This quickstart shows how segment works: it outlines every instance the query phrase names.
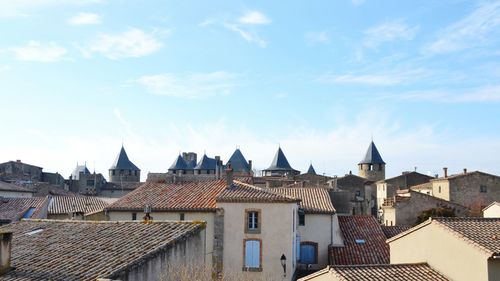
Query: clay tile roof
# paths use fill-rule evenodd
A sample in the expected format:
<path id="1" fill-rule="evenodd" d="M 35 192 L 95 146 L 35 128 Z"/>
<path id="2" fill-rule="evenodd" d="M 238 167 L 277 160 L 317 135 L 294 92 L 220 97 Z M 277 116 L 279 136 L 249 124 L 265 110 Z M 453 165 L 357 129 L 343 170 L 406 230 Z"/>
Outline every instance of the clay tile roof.
<path id="1" fill-rule="evenodd" d="M 500 218 L 489 218 L 467 217 L 459 217 L 455 218 L 433 218 L 432 221 L 436 222 L 440 225 L 445 227 L 453 232 L 465 240 L 471 242 L 476 246 L 485 250 L 495 257 L 500 257 Z"/>
<path id="2" fill-rule="evenodd" d="M 304 211 L 306 213 L 324 213 L 328 214 L 335 213 L 335 210 L 332 204 L 329 194 L 327 190 L 323 188 L 273 188 L 272 191 L 292 197 L 301 199 L 300 206 Z"/>
<path id="3" fill-rule="evenodd" d="M 414 264 L 398 264 L 376 265 L 341 266 L 334 266 L 329 269 L 336 278 L 338 278 L 334 280 L 351 281 L 410 281 L 418 281 L 427 280 L 440 281 L 449 280 L 437 271 L 432 268 L 426 263 L 418 263 Z"/>
<path id="4" fill-rule="evenodd" d="M 381 225 L 382 230 L 385 235 L 387 239 L 391 238 L 401 233 L 410 229 L 412 227 L 408 226 L 389 226 Z"/>
<path id="5" fill-rule="evenodd" d="M 30 198 L 0 198 L 0 221 L 5 222 L 10 222 L 17 221 L 21 219 L 25 216 L 28 218 L 46 218 L 46 209 L 49 202 L 48 198 L 44 197 L 34 197 Z M 34 208 L 30 212 L 30 208 Z"/>
<path id="6" fill-rule="evenodd" d="M 344 238 L 344 247 L 330 247 L 329 251 L 330 259 L 330 264 L 335 265 L 350 265 L 373 264 L 389 264 L 389 247 L 386 242 L 386 237 L 377 221 L 373 216 L 365 215 L 358 216 L 338 216 L 339 224 L 341 232 Z"/>
<path id="7" fill-rule="evenodd" d="M 85 214 L 92 213 L 102 210 L 109 205 L 108 203 L 103 200 L 95 197 L 77 196 L 54 196 L 51 200 L 49 206 L 49 214 L 67 214 L 75 212 L 81 212 Z"/>
<path id="8" fill-rule="evenodd" d="M 178 241 L 197 233 L 204 228 L 204 224 L 188 222 L 154 222 L 150 223 L 134 222 L 101 222 L 79 221 L 31 220 L 26 220 L 5 226 L 1 230 L 13 231 L 12 252 L 12 259 L 11 264 L 14 269 L 0 277 L 1 280 L 96 280 L 97 277 L 115 279 L 124 271 L 130 270 L 139 264 L 143 264 L 150 258 L 162 253 Z"/>
<path id="9" fill-rule="evenodd" d="M 142 211 L 145 205 L 150 205 L 154 211 L 216 211 L 216 197 L 222 190 L 226 188 L 226 180 L 210 180 L 208 181 L 173 183 L 170 184 L 147 182 L 133 191 L 120 198 L 119 200 L 108 206 L 107 210 L 113 210 L 117 211 L 124 210 L 133 210 Z"/>
<path id="10" fill-rule="evenodd" d="M 285 195 L 275 192 L 271 189 L 266 189 L 254 186 L 244 183 L 235 180 L 233 186 L 230 188 L 226 188 L 221 192 L 217 198 L 217 202 L 267 202 L 271 203 L 278 202 L 282 202 L 286 203 L 290 202 L 300 202 L 300 199 Z"/>

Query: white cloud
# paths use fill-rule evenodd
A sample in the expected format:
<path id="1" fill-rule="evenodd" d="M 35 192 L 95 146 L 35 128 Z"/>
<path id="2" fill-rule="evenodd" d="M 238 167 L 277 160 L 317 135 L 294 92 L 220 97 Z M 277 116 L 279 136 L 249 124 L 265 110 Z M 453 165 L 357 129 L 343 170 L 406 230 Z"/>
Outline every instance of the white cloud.
<path id="1" fill-rule="evenodd" d="M 149 55 L 159 50 L 164 45 L 152 34 L 148 33 L 136 28 L 132 28 L 125 32 L 118 34 L 101 34 L 96 41 L 91 44 L 88 50 L 92 52 L 99 53 L 108 58 L 115 60 L 123 58 L 137 57 L 141 57 Z"/>
<path id="2" fill-rule="evenodd" d="M 211 18 L 207 18 L 207 19 L 200 23 L 199 24 L 200 27 L 205 27 L 215 24 L 217 21 L 215 19 Z"/>
<path id="3" fill-rule="evenodd" d="M 484 86 L 465 90 L 449 91 L 441 90 L 419 91 L 415 91 L 386 96 L 383 98 L 394 98 L 403 100 L 414 101 L 439 102 L 450 103 L 489 103 L 493 102 L 495 103 L 500 102 L 500 85 L 492 85 L 490 86 Z"/>
<path id="4" fill-rule="evenodd" d="M 498 42 L 500 37 L 500 1 L 482 1 L 473 12 L 461 20 L 447 27 L 439 32 L 440 38 L 433 42 L 423 47 L 423 53 L 428 55 L 454 52 L 476 47 L 486 45 L 492 41 Z"/>
<path id="5" fill-rule="evenodd" d="M 101 18 L 98 14 L 92 13 L 83 13 L 83 12 L 71 17 L 68 21 L 68 23 L 72 25 L 91 25 L 100 24 L 101 22 Z"/>
<path id="6" fill-rule="evenodd" d="M 305 34 L 305 39 L 307 43 L 311 45 L 328 43 L 330 42 L 330 38 L 329 34 L 325 31 L 318 31 L 320 32 L 314 31 L 310 31 Z"/>
<path id="7" fill-rule="evenodd" d="M 268 47 L 267 46 L 267 42 L 265 40 L 261 39 L 259 35 L 255 32 L 245 30 L 238 25 L 234 24 L 226 23 L 224 26 L 229 30 L 233 31 L 237 33 L 244 39 L 248 42 L 252 43 L 256 43 L 259 47 L 264 48 Z"/>
<path id="8" fill-rule="evenodd" d="M 81 6 L 90 4 L 94 4 L 102 2 L 101 0 L 35 0 L 37 1 L 29 0 L 16 0 L 12 1 L 8 0 L 0 1 L 0 18 L 9 18 L 24 17 L 28 17 L 38 9 L 46 7 L 68 5 L 77 6 Z"/>
<path id="9" fill-rule="evenodd" d="M 248 11 L 248 12 L 243 15 L 243 16 L 238 19 L 239 23 L 243 24 L 256 25 L 260 25 L 267 24 L 271 23 L 271 21 L 267 16 L 262 13 L 258 11 Z"/>
<path id="10" fill-rule="evenodd" d="M 378 73 L 360 74 L 334 74 L 328 73 L 321 76 L 316 81 L 329 84 L 357 84 L 361 85 L 384 86 L 388 86 L 409 83 L 422 78 L 429 75 L 429 72 L 423 69 L 417 69 L 413 70 L 406 70 L 387 72 Z"/>
<path id="11" fill-rule="evenodd" d="M 10 50 L 18 60 L 24 61 L 41 62 L 47 63 L 51 62 L 55 62 L 63 59 L 67 52 L 65 48 L 59 46 L 55 43 L 51 43 L 43 44 L 37 41 L 30 41 L 24 46 L 11 47 Z"/>
<path id="12" fill-rule="evenodd" d="M 170 73 L 143 76 L 136 80 L 138 83 L 146 87 L 148 91 L 154 94 L 174 97 L 187 98 L 191 99 L 196 98 L 205 98 L 218 95 L 225 95 L 230 94 L 234 84 L 235 75 L 222 71 L 216 71 L 218 72 L 204 73 L 198 73 L 186 75 L 183 76 Z"/>
<path id="13" fill-rule="evenodd" d="M 407 26 L 404 22 L 400 21 L 394 21 L 390 22 L 386 22 L 368 29 L 364 31 L 365 37 L 363 43 L 367 47 L 375 48 L 384 43 L 389 42 L 393 42 L 399 40 L 412 40 L 419 28 L 418 26 Z"/>

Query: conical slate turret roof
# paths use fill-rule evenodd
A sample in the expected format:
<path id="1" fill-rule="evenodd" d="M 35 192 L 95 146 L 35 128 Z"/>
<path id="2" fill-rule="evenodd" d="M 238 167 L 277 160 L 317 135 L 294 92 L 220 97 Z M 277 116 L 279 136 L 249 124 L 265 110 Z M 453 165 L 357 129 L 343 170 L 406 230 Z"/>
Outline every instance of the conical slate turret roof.
<path id="1" fill-rule="evenodd" d="M 290 171 L 294 170 L 290 165 L 286 157 L 280 147 L 279 147 L 269 168 L 265 169 L 270 171 L 275 170 L 279 170 Z"/>
<path id="2" fill-rule="evenodd" d="M 375 145 L 373 141 L 372 141 L 368 149 L 364 158 L 359 164 L 386 164 L 383 160 Z"/>
<path id="3" fill-rule="evenodd" d="M 121 150 L 114 163 L 109 169 L 110 170 L 133 170 L 140 171 L 140 169 L 130 161 L 127 155 L 123 146 L 122 146 Z"/>
<path id="4" fill-rule="evenodd" d="M 179 155 L 169 169 L 170 170 L 184 170 L 188 169 L 187 164 L 183 157 L 180 155 Z"/>
<path id="5" fill-rule="evenodd" d="M 77 180 L 79 179 L 79 176 L 80 172 L 84 174 L 90 174 L 90 172 L 87 168 L 86 165 L 77 165 L 71 174 L 72 178 L 72 179 Z"/>
<path id="6" fill-rule="evenodd" d="M 216 160 L 212 158 L 207 157 L 205 153 L 202 158 L 199 162 L 194 169 L 197 170 L 215 170 L 216 168 Z"/>
<path id="7" fill-rule="evenodd" d="M 228 163 L 230 163 L 232 168 L 234 172 L 240 172 L 247 173 L 251 172 L 250 170 L 250 166 L 249 164 L 241 152 L 240 149 L 236 149 L 228 161 Z"/>
<path id="8" fill-rule="evenodd" d="M 316 175 L 316 173 L 314 168 L 312 164 L 313 163 L 311 163 L 308 169 L 307 174 L 312 174 Z"/>

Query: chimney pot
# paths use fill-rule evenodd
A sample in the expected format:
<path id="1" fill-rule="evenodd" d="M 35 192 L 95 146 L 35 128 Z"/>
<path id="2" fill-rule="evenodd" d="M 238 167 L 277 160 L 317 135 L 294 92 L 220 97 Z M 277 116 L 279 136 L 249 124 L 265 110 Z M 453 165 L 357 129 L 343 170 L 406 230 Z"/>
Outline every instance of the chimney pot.
<path id="1" fill-rule="evenodd" d="M 448 168 L 446 167 L 443 168 L 444 174 L 444 178 L 447 178 L 448 176 Z"/>
<path id="2" fill-rule="evenodd" d="M 0 275 L 4 274 L 11 269 L 11 252 L 12 236 L 12 232 L 1 232 L 0 235 Z"/>
<path id="3" fill-rule="evenodd" d="M 252 160 L 250 160 L 248 161 L 249 167 L 250 172 L 252 172 Z"/>
<path id="4" fill-rule="evenodd" d="M 225 169 L 226 175 L 226 184 L 228 189 L 232 187 L 233 185 L 233 170 L 230 163 L 227 166 L 226 171 Z"/>

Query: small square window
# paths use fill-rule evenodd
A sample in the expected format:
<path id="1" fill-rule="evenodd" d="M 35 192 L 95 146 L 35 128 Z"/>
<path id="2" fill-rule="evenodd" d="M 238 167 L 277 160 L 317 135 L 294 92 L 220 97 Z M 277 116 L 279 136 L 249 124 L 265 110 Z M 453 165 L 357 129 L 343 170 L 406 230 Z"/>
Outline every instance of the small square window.
<path id="1" fill-rule="evenodd" d="M 487 187 L 488 186 L 482 185 L 480 187 L 480 192 L 483 193 L 487 193 Z"/>

